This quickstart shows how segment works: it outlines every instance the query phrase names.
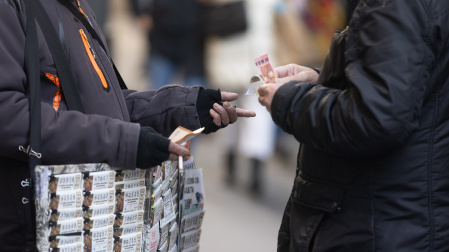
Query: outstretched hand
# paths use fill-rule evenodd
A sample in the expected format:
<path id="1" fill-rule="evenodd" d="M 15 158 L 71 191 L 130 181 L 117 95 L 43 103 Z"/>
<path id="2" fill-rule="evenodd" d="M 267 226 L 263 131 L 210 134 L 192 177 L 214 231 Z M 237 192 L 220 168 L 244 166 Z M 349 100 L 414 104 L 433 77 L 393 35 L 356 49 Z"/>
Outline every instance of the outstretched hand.
<path id="1" fill-rule="evenodd" d="M 238 99 L 238 94 L 236 93 L 221 91 L 221 98 L 223 102 L 223 106 L 217 103 L 214 104 L 212 109 L 210 109 L 210 115 L 212 116 L 214 124 L 218 126 L 226 126 L 231 123 L 233 123 L 237 121 L 239 117 L 255 117 L 256 113 L 253 111 L 247 110 L 240 108 L 236 108 L 229 103 Z"/>
<path id="2" fill-rule="evenodd" d="M 294 64 L 289 64 L 287 65 L 278 67 L 274 69 L 275 73 L 278 77 L 275 82 L 281 84 L 291 81 L 301 81 L 311 83 L 316 83 L 318 79 L 319 74 L 316 71 L 311 68 L 306 67 Z"/>

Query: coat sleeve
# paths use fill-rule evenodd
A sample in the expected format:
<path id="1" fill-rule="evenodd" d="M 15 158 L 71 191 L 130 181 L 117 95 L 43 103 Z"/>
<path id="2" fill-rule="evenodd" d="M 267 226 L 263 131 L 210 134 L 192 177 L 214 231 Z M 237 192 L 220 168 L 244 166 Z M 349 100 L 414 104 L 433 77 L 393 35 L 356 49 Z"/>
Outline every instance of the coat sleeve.
<path id="1" fill-rule="evenodd" d="M 104 162 L 112 165 L 131 168 L 135 167 L 139 129 L 139 125 L 98 115 L 87 115 L 74 111 L 55 111 L 51 105 L 43 102 L 41 106 L 42 114 L 41 134 L 42 138 L 41 142 L 42 164 L 51 164 L 90 163 Z M 29 104 L 27 94 L 27 81 L 24 69 L 25 29 L 24 10 L 20 8 L 15 8 L 7 2 L 0 2 L 0 63 L 0 126 L 0 156 L 26 161 L 26 155 L 19 151 L 19 146 L 27 146 L 29 134 Z M 38 47 L 46 46 L 41 42 Z"/>
<path id="2" fill-rule="evenodd" d="M 432 39 L 426 35 L 432 31 L 427 28 L 431 22 L 421 1 L 399 0 L 394 1 L 366 0 L 356 11 L 358 15 L 363 15 L 356 23 L 350 24 L 345 53 L 346 57 L 345 72 L 348 88 L 342 90 L 327 88 L 319 84 L 297 83 L 286 83 L 275 94 L 272 105 L 272 116 L 274 121 L 287 132 L 292 134 L 302 143 L 328 153 L 353 158 L 377 155 L 390 147 L 400 145 L 412 131 L 418 127 L 418 120 L 428 84 L 431 63 L 434 59 L 430 44 Z"/>
<path id="3" fill-rule="evenodd" d="M 203 88 L 200 86 L 191 87 L 175 85 L 168 85 L 156 90 L 130 93 L 126 97 L 127 107 L 130 115 L 131 121 L 138 123 L 144 126 L 148 126 L 152 127 L 158 132 L 167 137 L 180 125 L 191 130 L 195 130 L 201 127 L 196 106 L 199 90 Z"/>

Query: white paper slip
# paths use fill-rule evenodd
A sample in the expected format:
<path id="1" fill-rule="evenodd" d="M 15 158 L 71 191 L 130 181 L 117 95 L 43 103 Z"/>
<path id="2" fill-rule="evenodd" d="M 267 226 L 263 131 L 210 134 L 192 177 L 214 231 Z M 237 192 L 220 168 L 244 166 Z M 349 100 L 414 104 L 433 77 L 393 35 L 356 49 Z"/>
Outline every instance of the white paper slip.
<path id="1" fill-rule="evenodd" d="M 115 221 L 114 226 L 118 227 L 124 225 L 143 222 L 144 211 L 137 211 L 135 212 L 131 212 L 127 213 L 117 214 L 116 217 Z"/>
<path id="2" fill-rule="evenodd" d="M 124 181 L 116 182 L 115 184 L 115 188 L 116 190 L 131 189 L 140 187 L 144 187 L 145 185 L 145 179 L 138 179 L 136 180 Z"/>
<path id="3" fill-rule="evenodd" d="M 155 226 L 154 224 L 152 228 L 149 228 L 148 224 L 145 228 L 146 229 L 144 233 L 146 235 L 145 240 L 145 252 L 156 252 L 157 250 L 160 239 L 159 224 L 158 226 L 158 222 Z"/>
<path id="4" fill-rule="evenodd" d="M 55 223 L 50 223 L 50 236 L 55 236 L 63 234 L 78 233 L 82 232 L 83 230 L 83 218 L 75 218 L 77 219 L 72 219 Z"/>
<path id="5" fill-rule="evenodd" d="M 73 244 L 58 247 L 57 249 L 53 249 L 52 251 L 65 252 L 83 252 L 83 245 L 85 245 L 81 242 Z"/>
<path id="6" fill-rule="evenodd" d="M 52 194 L 50 201 L 50 209 L 55 210 L 72 209 L 77 208 L 81 208 L 83 201 L 82 195 L 82 191 L 79 189 L 77 190 L 65 192 L 59 192 L 55 194 Z"/>
<path id="7" fill-rule="evenodd" d="M 63 246 L 72 245 L 78 243 L 83 243 L 83 238 L 82 234 L 78 234 L 80 235 L 62 236 L 51 237 L 49 243 L 50 241 L 50 247 L 53 248 L 58 248 Z"/>
<path id="8" fill-rule="evenodd" d="M 123 181 L 127 181 L 141 179 L 145 179 L 146 170 L 144 169 L 137 169 L 133 170 L 121 170 L 116 172 L 116 174 L 115 181 L 118 182 Z"/>
<path id="9" fill-rule="evenodd" d="M 167 246 L 164 248 L 166 249 L 168 248 L 168 242 L 167 244 L 168 238 L 169 226 L 167 225 L 163 227 L 161 225 L 160 229 L 160 233 L 161 233 L 160 237 L 159 250 L 161 250 L 163 244 L 166 244 Z M 163 251 L 165 251 L 164 249 Z"/>
<path id="10" fill-rule="evenodd" d="M 50 177 L 49 185 L 50 193 L 53 193 L 65 191 L 70 191 L 80 189 L 82 189 L 83 184 L 82 175 L 81 173 L 72 173 L 74 174 L 55 175 L 52 177 Z"/>
<path id="11" fill-rule="evenodd" d="M 142 250 L 140 249 L 142 245 L 142 235 L 141 233 L 137 233 L 135 234 L 127 235 L 119 237 L 119 242 L 115 243 L 114 244 L 114 251 L 127 252 L 134 252 Z"/>
<path id="12" fill-rule="evenodd" d="M 193 169 L 185 171 L 185 176 L 184 193 L 182 201 L 182 207 L 183 209 L 182 214 L 185 215 L 196 212 L 204 210 L 204 189 L 202 177 L 202 169 Z"/>
<path id="13" fill-rule="evenodd" d="M 99 228 L 108 226 L 112 226 L 114 223 L 115 218 L 115 214 L 110 214 L 108 215 L 99 216 L 97 217 L 93 217 L 89 219 L 84 219 L 84 230 L 90 230 L 95 228 Z"/>
<path id="14" fill-rule="evenodd" d="M 72 209 L 66 209 L 54 210 L 50 210 L 50 219 L 48 219 L 52 222 L 64 221 L 65 220 L 77 218 L 82 217 L 82 209 L 80 208 L 74 208 Z"/>
<path id="15" fill-rule="evenodd" d="M 87 239 L 86 249 L 88 251 L 93 251 L 98 252 L 96 251 L 107 252 L 112 252 L 113 250 L 113 230 L 112 226 L 108 227 L 90 230 L 90 232 L 88 236 L 88 238 L 85 238 L 85 244 Z"/>
<path id="16" fill-rule="evenodd" d="M 260 86 L 264 84 L 263 78 L 260 76 L 256 75 L 251 77 L 249 87 L 245 95 L 259 95 L 257 91 L 257 90 Z"/>
<path id="17" fill-rule="evenodd" d="M 144 187 L 138 187 L 140 188 L 126 189 L 119 191 L 117 191 L 116 196 L 116 204 L 115 213 L 123 213 L 135 211 L 139 211 L 144 209 L 145 196 L 146 188 Z"/>
<path id="18" fill-rule="evenodd" d="M 143 222 L 139 222 L 141 223 L 127 224 L 129 225 L 123 225 L 119 227 L 115 227 L 114 230 L 114 237 L 118 237 L 120 236 L 127 235 L 135 233 L 142 233 L 143 227 Z"/>
<path id="19" fill-rule="evenodd" d="M 113 204 L 102 204 L 104 205 L 93 206 L 87 207 L 83 209 L 83 218 L 87 218 L 86 219 L 99 216 L 113 214 L 114 212 L 115 205 Z"/>
<path id="20" fill-rule="evenodd" d="M 168 236 L 169 250 L 170 250 L 175 246 L 176 246 L 177 239 L 178 235 L 178 226 L 175 221 L 171 227 L 170 227 Z"/>
<path id="21" fill-rule="evenodd" d="M 191 231 L 181 235 L 181 237 L 180 248 L 183 250 L 189 248 L 194 247 L 199 244 L 200 237 L 201 233 L 201 230 L 195 230 Z"/>
<path id="22" fill-rule="evenodd" d="M 204 211 L 194 213 L 192 214 L 186 215 L 182 218 L 181 225 L 181 233 L 184 233 L 190 231 L 190 230 L 199 229 L 201 228 L 202 222 L 204 217 L 205 211 L 203 210 Z"/>
<path id="23" fill-rule="evenodd" d="M 95 190 L 90 192 L 86 192 L 82 193 L 84 194 L 83 206 L 87 207 L 96 206 L 107 204 L 110 205 L 110 204 L 114 204 L 115 197 L 115 191 L 114 187 L 109 189 Z"/>
<path id="24" fill-rule="evenodd" d="M 84 179 L 84 189 L 87 191 L 99 190 L 104 189 L 113 188 L 115 177 L 116 172 L 114 171 L 103 171 L 101 172 L 90 172 Z"/>

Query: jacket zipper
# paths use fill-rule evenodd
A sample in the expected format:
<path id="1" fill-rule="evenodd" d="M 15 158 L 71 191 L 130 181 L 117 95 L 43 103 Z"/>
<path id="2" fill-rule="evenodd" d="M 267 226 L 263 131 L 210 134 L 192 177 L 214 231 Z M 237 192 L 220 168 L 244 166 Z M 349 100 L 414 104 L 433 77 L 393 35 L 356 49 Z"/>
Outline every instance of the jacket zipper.
<path id="1" fill-rule="evenodd" d="M 96 61 L 96 55 L 94 51 L 91 47 L 88 41 L 88 39 L 83 30 L 84 29 L 80 29 L 79 31 L 81 35 L 86 51 L 93 67 L 97 73 L 102 83 L 103 87 L 105 90 L 109 90 L 109 88 L 106 80 L 102 71 L 98 65 Z"/>

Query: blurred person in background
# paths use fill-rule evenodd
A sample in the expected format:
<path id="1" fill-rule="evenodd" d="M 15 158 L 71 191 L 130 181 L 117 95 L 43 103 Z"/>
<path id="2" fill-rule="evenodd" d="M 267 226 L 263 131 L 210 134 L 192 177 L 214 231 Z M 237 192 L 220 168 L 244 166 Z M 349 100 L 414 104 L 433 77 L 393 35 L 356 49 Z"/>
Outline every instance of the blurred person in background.
<path id="1" fill-rule="evenodd" d="M 275 123 L 302 143 L 298 156 L 297 172 L 291 195 L 286 207 L 278 238 L 278 251 L 367 251 L 448 251 L 449 221 L 449 100 L 445 98 L 449 95 L 449 42 L 449 1 L 394 0 L 370 0 L 350 1 L 357 5 L 348 27 L 335 33 L 324 65 L 319 74 L 313 69 L 293 64 L 276 68 L 279 84 L 262 85 L 259 89 L 259 102 L 269 110 Z"/>
<path id="2" fill-rule="evenodd" d="M 232 186 L 236 183 L 238 173 L 246 170 L 238 167 L 237 160 L 240 155 L 249 163 L 250 175 L 249 188 L 255 197 L 262 193 L 263 185 L 263 171 L 265 167 L 265 162 L 272 156 L 275 137 L 275 126 L 269 115 L 258 103 L 256 96 L 243 96 L 248 88 L 251 76 L 259 74 L 253 59 L 262 55 L 268 53 L 272 62 L 276 62 L 274 51 L 274 42 L 273 11 L 274 3 L 278 0 L 245 0 L 248 26 L 246 31 L 225 37 L 211 36 L 205 39 L 205 59 L 208 84 L 212 87 L 231 90 L 240 94 L 240 105 L 256 112 L 257 117 L 235 127 L 224 130 L 222 136 L 223 147 L 226 153 L 224 162 L 227 169 L 224 171 L 226 183 Z M 215 3 L 229 3 L 235 0 L 214 0 Z"/>
<path id="3" fill-rule="evenodd" d="M 132 0 L 137 8 L 138 23 L 148 35 L 149 57 L 147 68 L 149 77 L 149 88 L 159 88 L 163 86 L 179 80 L 182 84 L 190 86 L 195 85 L 205 85 L 203 54 L 204 49 L 203 40 L 198 30 L 198 0 Z"/>

